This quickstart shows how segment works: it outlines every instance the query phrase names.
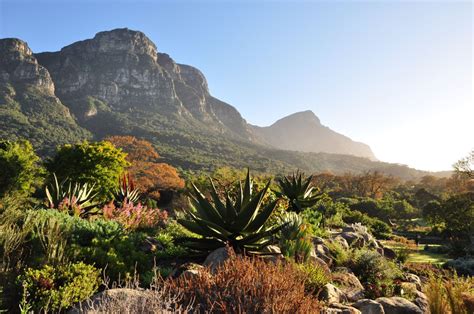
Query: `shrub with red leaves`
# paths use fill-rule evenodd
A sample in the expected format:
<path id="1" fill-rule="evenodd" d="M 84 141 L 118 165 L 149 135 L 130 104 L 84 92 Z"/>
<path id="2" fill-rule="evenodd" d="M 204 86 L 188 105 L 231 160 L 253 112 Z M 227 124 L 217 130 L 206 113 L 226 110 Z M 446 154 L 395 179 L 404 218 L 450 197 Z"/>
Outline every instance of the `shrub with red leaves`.
<path id="1" fill-rule="evenodd" d="M 319 313 L 320 305 L 316 299 L 305 292 L 305 276 L 290 264 L 266 262 L 258 258 L 236 256 L 232 251 L 229 258 L 211 275 L 209 269 L 204 270 L 196 276 L 182 276 L 176 279 L 170 279 L 164 282 L 166 291 L 181 291 L 183 304 L 194 304 L 193 312 L 204 313 L 210 312 L 215 313 Z"/>

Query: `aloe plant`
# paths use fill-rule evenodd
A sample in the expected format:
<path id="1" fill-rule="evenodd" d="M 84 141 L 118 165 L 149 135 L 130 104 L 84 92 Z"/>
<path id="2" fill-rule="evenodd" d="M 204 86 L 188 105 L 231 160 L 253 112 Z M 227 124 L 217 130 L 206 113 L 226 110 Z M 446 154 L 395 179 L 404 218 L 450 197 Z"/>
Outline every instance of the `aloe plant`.
<path id="1" fill-rule="evenodd" d="M 226 190 L 222 200 L 211 178 L 210 198 L 205 197 L 193 183 L 189 200 L 191 209 L 187 210 L 190 220 L 182 219 L 178 220 L 185 228 L 203 237 L 201 238 L 188 238 L 185 244 L 192 249 L 207 251 L 222 247 L 228 244 L 238 252 L 246 250 L 249 252 L 258 251 L 271 242 L 272 236 L 280 230 L 282 226 L 270 227 L 264 227 L 266 222 L 275 208 L 277 201 L 273 201 L 263 207 L 262 203 L 272 181 L 268 182 L 264 188 L 257 192 L 253 193 L 253 181 L 248 170 L 244 186 L 240 181 L 237 197 L 233 200 Z"/>
<path id="2" fill-rule="evenodd" d="M 304 174 L 298 171 L 290 176 L 283 177 L 283 178 L 278 180 L 280 191 L 275 193 L 279 196 L 287 198 L 289 202 L 289 206 L 288 210 L 298 213 L 302 211 L 306 208 L 310 207 L 316 204 L 320 198 L 320 194 L 315 193 L 315 189 L 311 184 L 312 176 L 304 178 Z"/>
<path id="3" fill-rule="evenodd" d="M 94 200 L 97 195 L 94 191 L 94 185 L 90 186 L 86 183 L 85 184 L 75 183 L 74 184 L 69 180 L 63 180 L 60 184 L 56 175 L 53 173 L 54 181 L 49 187 L 46 187 L 45 191 L 50 208 L 54 208 L 62 211 L 66 211 L 70 214 L 84 218 L 97 214 L 99 211 L 96 207 L 100 204 Z"/>
<path id="4" fill-rule="evenodd" d="M 133 180 L 129 174 L 124 174 L 122 178 L 119 179 L 119 186 L 116 190 L 114 194 L 114 200 L 120 204 L 123 204 L 128 202 L 135 203 L 139 201 L 140 196 L 140 192 L 135 186 Z"/>

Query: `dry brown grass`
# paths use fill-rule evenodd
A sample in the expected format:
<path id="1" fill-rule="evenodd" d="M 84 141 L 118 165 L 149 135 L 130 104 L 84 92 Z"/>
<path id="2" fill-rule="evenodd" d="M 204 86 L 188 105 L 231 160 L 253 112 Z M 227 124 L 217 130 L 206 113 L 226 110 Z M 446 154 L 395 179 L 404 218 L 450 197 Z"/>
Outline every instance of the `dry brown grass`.
<path id="1" fill-rule="evenodd" d="M 432 314 L 466 314 L 473 313 L 474 295 L 474 277 L 459 277 L 455 274 L 452 279 L 447 280 L 437 276 L 431 276 L 430 279 L 425 287 L 425 293 L 429 300 L 430 310 Z"/>
<path id="2" fill-rule="evenodd" d="M 319 313 L 320 305 L 316 299 L 305 292 L 304 275 L 290 264 L 270 263 L 257 258 L 236 256 L 232 253 L 230 258 L 211 276 L 208 270 L 200 275 L 180 277 L 174 280 L 166 280 L 165 285 L 165 291 L 182 291 L 182 303 L 194 302 L 193 312 L 206 313 Z"/>

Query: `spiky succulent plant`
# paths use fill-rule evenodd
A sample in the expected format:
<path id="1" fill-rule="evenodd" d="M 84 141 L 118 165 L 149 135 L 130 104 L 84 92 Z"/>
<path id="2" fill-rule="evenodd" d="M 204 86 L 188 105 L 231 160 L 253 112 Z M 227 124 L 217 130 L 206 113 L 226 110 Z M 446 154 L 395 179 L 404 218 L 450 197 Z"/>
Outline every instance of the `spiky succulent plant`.
<path id="1" fill-rule="evenodd" d="M 114 194 L 114 199 L 116 203 L 123 204 L 129 202 L 133 203 L 137 203 L 140 198 L 140 191 L 136 187 L 132 178 L 129 174 L 124 174 L 122 178 L 119 179 L 119 185 Z"/>
<path id="2" fill-rule="evenodd" d="M 306 208 L 310 207 L 316 204 L 320 197 L 320 193 L 315 193 L 315 188 L 311 185 L 312 175 L 304 178 L 304 174 L 298 171 L 290 176 L 283 177 L 283 178 L 278 180 L 280 191 L 275 193 L 279 196 L 287 198 L 289 202 L 289 206 L 288 210 L 293 211 L 298 213 L 302 211 Z"/>
<path id="3" fill-rule="evenodd" d="M 83 218 L 87 218 L 98 213 L 100 211 L 96 207 L 100 204 L 94 200 L 97 194 L 94 190 L 94 185 L 90 186 L 87 184 L 74 183 L 69 180 L 66 180 L 59 182 L 55 174 L 53 174 L 54 182 L 46 187 L 45 191 L 47 198 L 49 207 L 57 209 L 61 211 L 66 211 L 72 215 L 79 216 Z"/>
<path id="4" fill-rule="evenodd" d="M 210 198 L 205 197 L 193 183 L 190 199 L 190 209 L 186 211 L 191 219 L 178 219 L 185 228 L 203 237 L 201 238 L 188 238 L 185 244 L 193 249 L 207 251 L 222 247 L 228 244 L 238 252 L 247 251 L 258 251 L 271 242 L 272 236 L 280 230 L 281 226 L 269 227 L 264 226 L 276 206 L 277 201 L 273 201 L 263 206 L 262 204 L 270 185 L 270 181 L 259 191 L 253 194 L 253 181 L 248 170 L 244 185 L 240 181 L 237 195 L 234 200 L 226 190 L 222 200 L 211 178 Z"/>

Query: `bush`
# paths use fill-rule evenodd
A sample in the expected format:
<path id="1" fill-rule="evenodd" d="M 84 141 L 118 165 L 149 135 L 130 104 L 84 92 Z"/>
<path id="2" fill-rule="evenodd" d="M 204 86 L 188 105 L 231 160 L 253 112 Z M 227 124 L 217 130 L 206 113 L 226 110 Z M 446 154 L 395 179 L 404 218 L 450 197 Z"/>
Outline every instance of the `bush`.
<path id="1" fill-rule="evenodd" d="M 164 225 L 167 219 L 168 215 L 166 211 L 162 211 L 157 208 L 149 208 L 139 203 L 135 205 L 132 202 L 124 201 L 120 207 L 116 207 L 114 203 L 111 202 L 103 208 L 104 217 L 109 220 L 113 220 L 119 222 L 127 229 L 131 230 L 136 229 L 151 228 Z"/>
<path id="2" fill-rule="evenodd" d="M 369 231 L 371 231 L 376 238 L 383 239 L 388 238 L 392 232 L 391 228 L 384 222 L 376 218 L 371 217 L 366 214 L 360 212 L 356 210 L 347 210 L 343 215 L 342 219 L 346 223 L 352 224 L 353 223 L 360 223 L 368 227 Z"/>
<path id="3" fill-rule="evenodd" d="M 119 181 L 119 178 L 129 164 L 126 160 L 126 154 L 119 149 L 115 148 L 109 141 L 89 143 L 85 141 L 84 143 L 73 145 L 65 145 L 60 147 L 53 159 L 47 164 L 47 168 L 51 173 L 55 173 L 60 181 L 68 178 L 80 183 L 88 183 L 95 186 L 98 191 L 98 198 L 101 200 L 109 200 Z"/>
<path id="4" fill-rule="evenodd" d="M 335 241 L 328 241 L 325 243 L 330 252 L 330 254 L 333 258 L 333 263 L 334 261 L 335 266 L 343 266 L 347 265 L 351 257 L 350 251 L 343 247 L 339 242 Z"/>
<path id="5" fill-rule="evenodd" d="M 474 276 L 474 258 L 464 257 L 466 258 L 460 258 L 448 261 L 443 266 L 446 268 L 451 268 L 455 270 L 458 274 L 466 276 Z"/>
<path id="6" fill-rule="evenodd" d="M 19 279 L 25 290 L 27 303 L 31 305 L 34 310 L 39 311 L 44 310 L 45 312 L 52 311 L 57 311 L 68 308 L 75 303 L 86 299 L 92 295 L 97 289 L 100 283 L 100 271 L 93 267 L 80 262 L 81 263 L 71 264 L 60 266 L 54 268 L 48 265 L 46 265 L 40 269 L 35 269 L 29 268 Z"/>
<path id="7" fill-rule="evenodd" d="M 39 159 L 34 152 L 33 148 L 28 141 L 19 141 L 15 142 L 9 141 L 0 141 L 0 197 L 2 197 L 8 193 L 13 193 L 17 192 L 21 194 L 30 194 L 33 190 L 34 182 L 38 177 L 41 168 L 38 167 L 38 163 Z"/>
<path id="8" fill-rule="evenodd" d="M 318 265 L 316 265 L 309 263 L 297 264 L 295 263 L 294 265 L 298 270 L 302 272 L 305 279 L 304 283 L 306 291 L 311 294 L 318 295 L 322 289 L 326 284 L 330 282 L 330 274 L 328 274 L 327 270 L 323 268 Z"/>
<path id="9" fill-rule="evenodd" d="M 367 290 L 367 294 L 372 297 L 377 297 L 391 294 L 393 285 L 395 279 L 401 277 L 402 273 L 395 263 L 386 259 L 377 252 L 364 249 L 354 252 L 348 267 L 355 273 Z"/>
<path id="10" fill-rule="evenodd" d="M 195 307 L 192 312 L 241 313 L 316 313 L 320 308 L 318 301 L 305 293 L 305 282 L 306 278 L 303 273 L 289 264 L 279 264 L 267 263 L 261 259 L 236 256 L 231 251 L 229 259 L 224 262 L 222 266 L 217 268 L 215 273 L 211 276 L 207 270 L 196 276 L 183 276 L 173 280 L 169 279 L 165 283 L 166 291 L 181 291 L 183 296 L 182 304 L 186 305 L 194 301 Z"/>

